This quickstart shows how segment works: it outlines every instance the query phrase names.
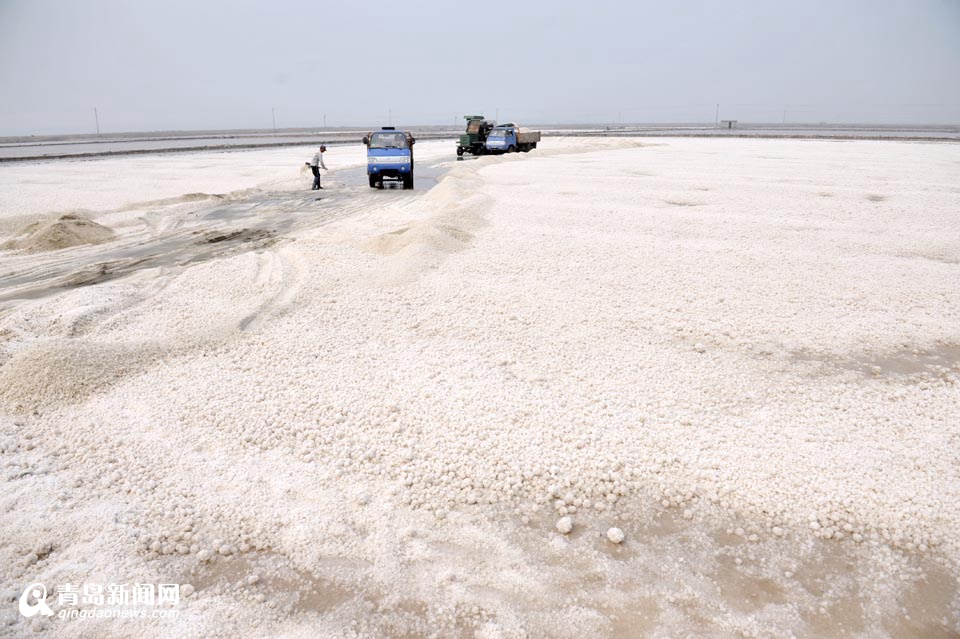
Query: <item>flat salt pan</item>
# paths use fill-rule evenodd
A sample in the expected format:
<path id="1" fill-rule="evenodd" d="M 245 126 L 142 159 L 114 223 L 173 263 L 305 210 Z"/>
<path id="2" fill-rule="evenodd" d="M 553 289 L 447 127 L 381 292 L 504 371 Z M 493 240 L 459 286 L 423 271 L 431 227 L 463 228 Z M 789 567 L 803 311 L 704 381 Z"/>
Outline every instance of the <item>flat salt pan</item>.
<path id="1" fill-rule="evenodd" d="M 949 144 L 670 139 L 656 142 L 559 139 L 530 154 L 455 163 L 434 190 L 412 199 L 392 200 L 278 247 L 198 265 L 143 295 L 140 283 L 121 280 L 23 305 L 1 319 L 0 397 L 7 478 L 0 505 L 19 514 L 3 521 L 0 577 L 11 592 L 27 581 L 179 580 L 195 592 L 184 602 L 177 636 L 238 636 L 269 632 L 291 636 L 609 637 L 646 636 L 936 636 L 960 632 L 956 585 L 960 555 L 960 365 L 955 354 L 960 341 L 960 146 Z M 43 628 L 64 637 L 115 630 L 112 622 L 60 625 L 50 619 Z M 163 625 L 126 625 L 139 636 L 163 636 Z M 918 363 L 908 374 L 882 365 L 891 358 Z M 255 309 L 261 319 L 251 331 L 242 322 Z M 82 333 L 63 334 L 63 313 Z M 38 563 L 37 544 L 54 546 Z"/>

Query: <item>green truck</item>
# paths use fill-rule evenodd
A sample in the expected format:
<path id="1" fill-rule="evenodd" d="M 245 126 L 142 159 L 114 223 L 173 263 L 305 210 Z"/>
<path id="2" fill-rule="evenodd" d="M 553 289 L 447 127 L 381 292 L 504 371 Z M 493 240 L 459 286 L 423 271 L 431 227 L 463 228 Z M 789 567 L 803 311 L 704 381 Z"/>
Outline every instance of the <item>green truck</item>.
<path id="1" fill-rule="evenodd" d="M 457 157 L 462 157 L 466 152 L 475 155 L 481 155 L 487 153 L 486 143 L 487 137 L 490 131 L 496 126 L 495 122 L 485 120 L 484 116 L 480 115 L 468 115 L 463 117 L 467 122 L 466 133 L 461 135 L 458 141 L 457 152 Z"/>

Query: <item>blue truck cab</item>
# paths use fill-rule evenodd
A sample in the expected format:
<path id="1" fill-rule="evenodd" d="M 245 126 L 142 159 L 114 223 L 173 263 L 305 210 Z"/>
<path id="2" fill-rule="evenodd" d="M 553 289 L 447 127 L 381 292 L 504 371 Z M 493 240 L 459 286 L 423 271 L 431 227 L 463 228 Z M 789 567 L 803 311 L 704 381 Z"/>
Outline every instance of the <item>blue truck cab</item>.
<path id="1" fill-rule="evenodd" d="M 502 153 L 516 148 L 516 130 L 508 126 L 498 126 L 493 128 L 487 136 L 486 147 L 489 152 L 498 152 Z"/>
<path id="2" fill-rule="evenodd" d="M 378 131 L 371 132 L 363 138 L 363 142 L 367 149 L 367 171 L 370 188 L 383 188 L 385 180 L 397 181 L 401 182 L 404 189 L 412 189 L 414 185 L 414 169 L 413 146 L 416 140 L 409 132 L 398 131 L 393 127 L 384 127 Z"/>

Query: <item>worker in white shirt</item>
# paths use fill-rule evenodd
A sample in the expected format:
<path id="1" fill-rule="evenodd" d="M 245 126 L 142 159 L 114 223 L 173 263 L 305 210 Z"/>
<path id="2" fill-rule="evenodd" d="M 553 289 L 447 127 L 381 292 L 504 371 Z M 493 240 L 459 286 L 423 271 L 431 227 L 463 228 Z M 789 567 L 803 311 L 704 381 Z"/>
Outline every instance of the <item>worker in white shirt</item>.
<path id="1" fill-rule="evenodd" d="M 313 156 L 310 162 L 307 163 L 311 168 L 314 178 L 312 190 L 322 189 L 319 169 L 328 170 L 323 161 L 323 154 L 326 150 L 325 146 L 321 145 L 318 150 Z"/>

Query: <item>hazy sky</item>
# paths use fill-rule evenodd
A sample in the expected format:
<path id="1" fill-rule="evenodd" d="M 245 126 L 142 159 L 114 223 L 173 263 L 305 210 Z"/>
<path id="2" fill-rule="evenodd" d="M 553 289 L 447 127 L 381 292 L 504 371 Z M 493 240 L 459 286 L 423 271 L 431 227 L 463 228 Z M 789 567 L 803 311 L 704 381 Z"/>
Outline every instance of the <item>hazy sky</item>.
<path id="1" fill-rule="evenodd" d="M 960 0 L 720 0 L 465 2 L 450 1 L 363 2 L 204 0 L 0 0 L 0 135 L 92 132 L 96 106 L 103 131 L 182 129 L 269 128 L 274 107 L 277 127 L 320 126 L 326 113 L 328 126 L 385 124 L 390 112 L 396 124 L 453 123 L 460 115 L 476 112 L 529 123 L 599 122 L 713 122 L 716 102 L 722 118 L 761 122 L 790 122 L 960 123 Z"/>

